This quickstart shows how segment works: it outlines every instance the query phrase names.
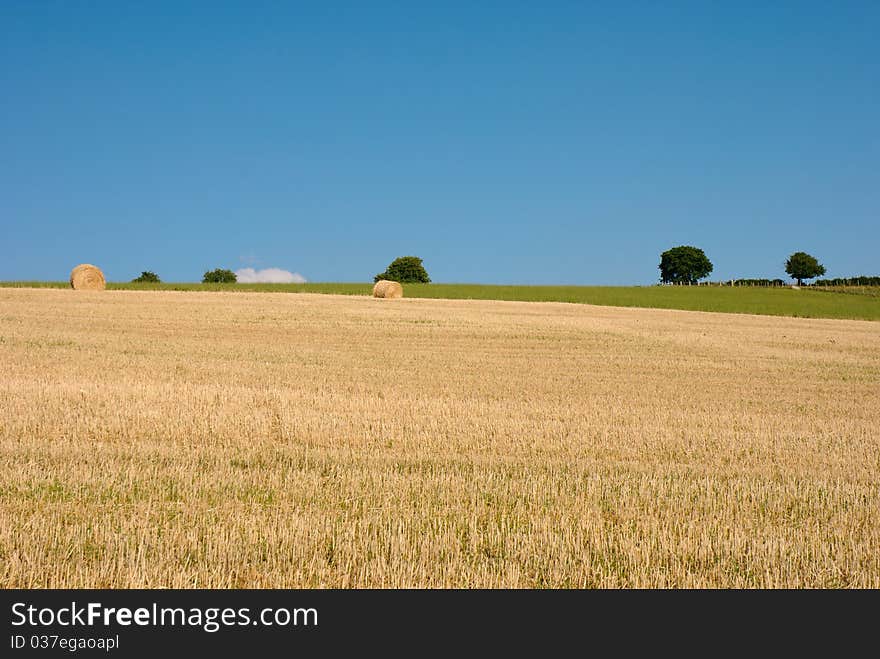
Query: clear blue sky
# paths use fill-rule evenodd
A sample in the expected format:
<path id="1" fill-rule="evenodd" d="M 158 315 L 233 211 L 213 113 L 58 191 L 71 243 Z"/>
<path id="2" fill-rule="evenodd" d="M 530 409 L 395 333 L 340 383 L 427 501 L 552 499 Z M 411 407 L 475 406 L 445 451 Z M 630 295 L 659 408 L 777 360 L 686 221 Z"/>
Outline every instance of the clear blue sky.
<path id="1" fill-rule="evenodd" d="M 880 272 L 880 1 L 863 2 L 452 2 L 125 2 L 5 0 L 0 4 L 0 279 L 65 279 L 77 262 L 97 263 L 111 281 L 126 281 L 148 268 L 167 281 L 198 281 L 208 268 L 275 267 L 301 273 L 311 281 L 368 281 L 397 255 L 421 255 L 434 281 L 554 284 L 649 284 L 657 281 L 660 251 L 682 243 L 701 246 L 716 266 L 711 279 L 782 276 L 786 255 L 801 249 L 817 256 L 832 277 Z"/>

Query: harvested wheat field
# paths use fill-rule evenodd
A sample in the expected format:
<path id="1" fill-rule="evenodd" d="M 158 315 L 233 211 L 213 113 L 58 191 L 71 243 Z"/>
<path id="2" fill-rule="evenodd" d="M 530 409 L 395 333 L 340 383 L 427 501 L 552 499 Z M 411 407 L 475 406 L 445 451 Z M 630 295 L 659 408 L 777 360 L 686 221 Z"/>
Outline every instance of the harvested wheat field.
<path id="1" fill-rule="evenodd" d="M 391 305 L 366 297 L 277 294 L 0 289 L 0 587 L 880 587 L 880 323 L 860 321 L 814 320 L 545 303 L 402 299 Z"/>

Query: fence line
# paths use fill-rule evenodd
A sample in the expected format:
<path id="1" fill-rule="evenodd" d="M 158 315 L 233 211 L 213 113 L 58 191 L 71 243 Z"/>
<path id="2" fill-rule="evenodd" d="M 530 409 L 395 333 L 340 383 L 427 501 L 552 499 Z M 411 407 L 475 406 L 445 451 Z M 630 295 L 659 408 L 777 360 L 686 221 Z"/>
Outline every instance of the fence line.
<path id="1" fill-rule="evenodd" d="M 781 279 L 733 279 L 724 281 L 682 282 L 664 282 L 658 285 L 665 286 L 710 286 L 720 287 L 724 286 L 741 287 L 766 287 L 777 288 L 788 287 L 797 285 L 794 280 L 787 282 Z M 800 286 L 827 287 L 854 286 L 880 286 L 880 276 L 859 276 L 849 278 L 819 279 L 812 283 L 805 282 Z"/>

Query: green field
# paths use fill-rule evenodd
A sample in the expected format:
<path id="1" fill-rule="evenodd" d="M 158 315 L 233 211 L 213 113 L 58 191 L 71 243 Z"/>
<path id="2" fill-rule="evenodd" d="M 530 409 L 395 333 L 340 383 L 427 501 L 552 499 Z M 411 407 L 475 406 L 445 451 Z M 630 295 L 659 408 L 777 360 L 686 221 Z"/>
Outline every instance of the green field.
<path id="1" fill-rule="evenodd" d="M 482 285 L 477 284 L 406 284 L 405 297 L 429 298 L 563 302 L 612 306 L 656 308 L 817 318 L 880 320 L 880 297 L 875 289 L 868 290 L 826 289 L 698 286 L 690 287 L 655 286 L 633 287 Z M 373 285 L 369 283 L 244 284 L 161 283 L 157 284 L 108 283 L 109 290 L 162 290 L 315 293 L 351 295 L 369 295 Z M 2 287 L 31 287 L 68 288 L 68 282 L 0 282 Z"/>

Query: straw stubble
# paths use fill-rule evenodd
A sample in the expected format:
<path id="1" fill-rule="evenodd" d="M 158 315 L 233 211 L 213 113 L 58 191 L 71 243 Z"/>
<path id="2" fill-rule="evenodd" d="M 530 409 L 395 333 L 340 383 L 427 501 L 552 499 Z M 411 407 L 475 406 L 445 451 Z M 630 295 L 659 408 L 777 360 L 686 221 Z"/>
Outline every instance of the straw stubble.
<path id="1" fill-rule="evenodd" d="M 304 294 L 108 291 L 97 298 L 50 290 L 0 289 L 0 587 L 880 587 L 880 405 L 880 324 L 558 304 L 410 299 L 389 306 L 361 297 Z"/>

